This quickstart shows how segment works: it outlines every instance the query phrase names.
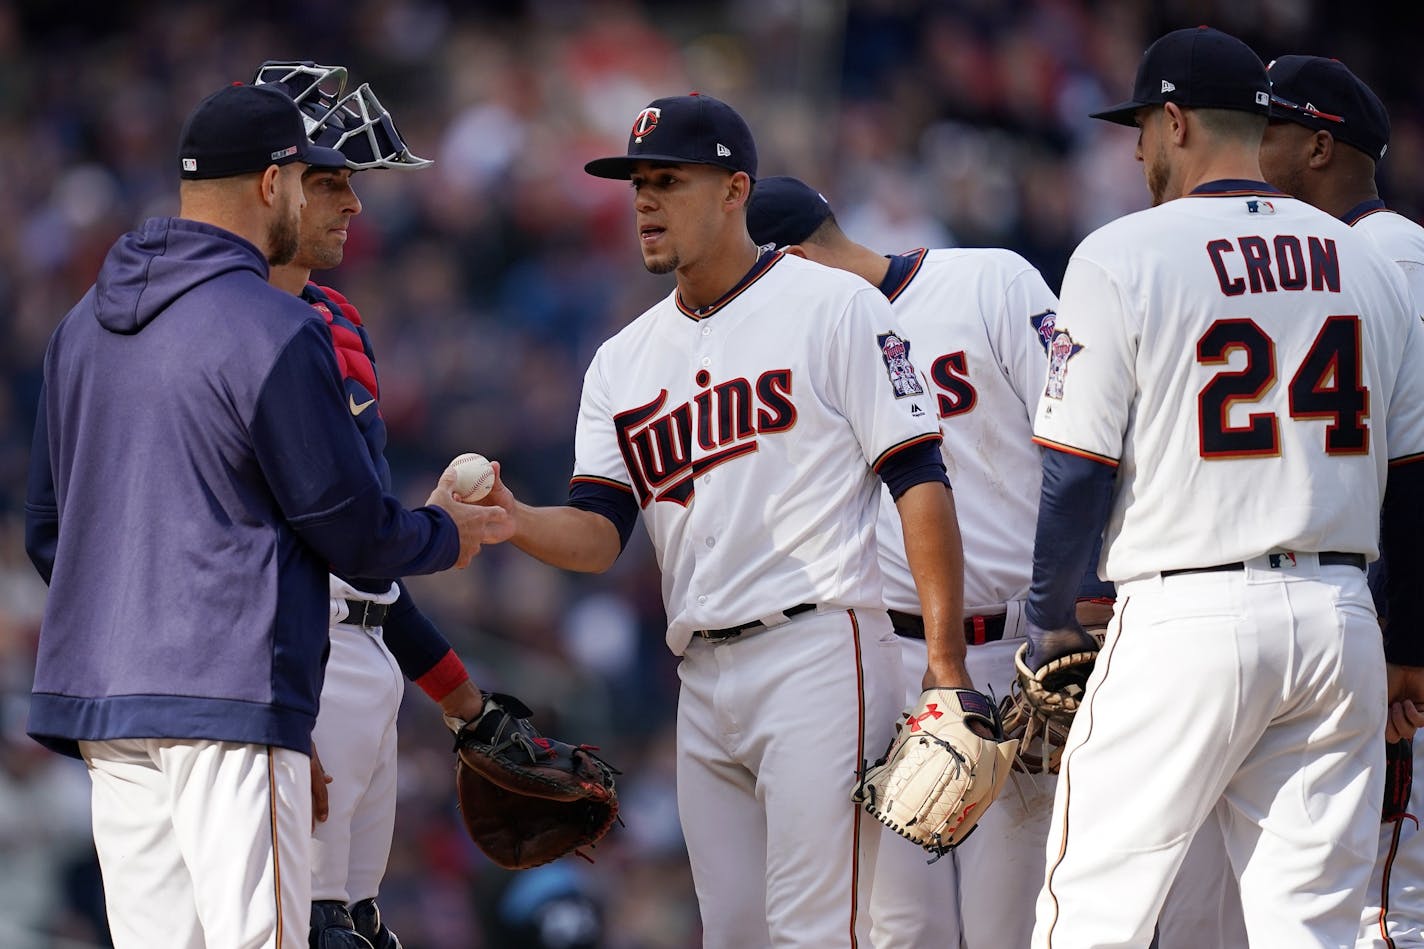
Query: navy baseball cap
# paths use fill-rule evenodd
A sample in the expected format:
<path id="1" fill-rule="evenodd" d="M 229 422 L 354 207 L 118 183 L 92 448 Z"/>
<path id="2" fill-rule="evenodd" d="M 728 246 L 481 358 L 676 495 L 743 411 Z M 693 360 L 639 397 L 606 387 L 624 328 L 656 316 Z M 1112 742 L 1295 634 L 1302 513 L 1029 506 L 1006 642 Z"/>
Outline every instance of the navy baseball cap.
<path id="1" fill-rule="evenodd" d="M 293 100 L 274 88 L 235 84 L 223 88 L 204 98 L 187 118 L 181 130 L 178 153 L 181 178 L 190 180 L 223 178 L 263 171 L 269 166 L 300 161 L 317 167 L 344 168 L 347 162 L 340 151 L 313 145 L 307 137 L 302 116 Z"/>
<path id="2" fill-rule="evenodd" d="M 1369 87 L 1338 60 L 1319 56 L 1289 55 L 1274 59 L 1267 69 L 1272 84 L 1271 119 L 1296 123 L 1311 129 L 1329 131 L 1334 138 L 1356 148 L 1375 160 L 1383 158 L 1389 144 L 1390 124 L 1387 112 L 1382 102 Z"/>
<path id="3" fill-rule="evenodd" d="M 630 133 L 626 155 L 596 159 L 583 166 L 589 175 L 613 179 L 629 179 L 634 163 L 641 160 L 685 164 L 710 164 L 745 173 L 755 180 L 757 165 L 756 147 L 750 130 L 740 115 L 727 104 L 715 98 L 694 92 L 690 95 L 661 98 L 653 101 L 636 116 Z"/>
<path id="4" fill-rule="evenodd" d="M 1270 85 L 1265 66 L 1251 48 L 1237 38 L 1208 26 L 1173 31 L 1159 38 L 1147 50 L 1136 74 L 1132 99 L 1095 113 L 1091 117 L 1135 128 L 1135 114 L 1141 107 L 1173 102 L 1183 107 L 1228 109 L 1268 115 L 1270 108 Z"/>
<path id="5" fill-rule="evenodd" d="M 824 196 L 797 178 L 786 176 L 772 176 L 755 182 L 747 207 L 747 227 L 753 241 L 759 245 L 771 243 L 778 247 L 799 244 L 815 232 L 832 213 L 832 208 Z"/>

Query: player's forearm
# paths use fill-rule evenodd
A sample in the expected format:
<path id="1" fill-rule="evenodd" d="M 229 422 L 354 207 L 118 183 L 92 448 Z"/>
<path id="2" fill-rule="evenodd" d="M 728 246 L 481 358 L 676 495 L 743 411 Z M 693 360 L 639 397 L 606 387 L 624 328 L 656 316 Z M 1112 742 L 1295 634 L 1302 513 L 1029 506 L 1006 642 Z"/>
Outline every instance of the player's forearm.
<path id="1" fill-rule="evenodd" d="M 601 515 L 569 506 L 537 507 L 515 502 L 516 527 L 512 541 L 519 549 L 545 563 L 567 570 L 579 572 L 600 573 L 610 568 L 622 550 L 619 535 L 613 523 Z"/>
<path id="2" fill-rule="evenodd" d="M 903 493 L 896 503 L 900 515 L 908 562 L 917 589 L 924 621 L 928 661 L 924 686 L 972 687 L 965 665 L 966 648 L 963 635 L 963 555 L 961 539 L 951 491 L 939 481 L 915 484 Z"/>
<path id="3" fill-rule="evenodd" d="M 1108 465 L 1053 449 L 1046 449 L 1043 456 L 1043 478 L 1034 551 L 1033 572 L 1027 607 L 1028 620 L 1044 629 L 1056 629 L 1070 625 L 1074 620 L 1077 595 L 1109 513 L 1115 470 Z"/>

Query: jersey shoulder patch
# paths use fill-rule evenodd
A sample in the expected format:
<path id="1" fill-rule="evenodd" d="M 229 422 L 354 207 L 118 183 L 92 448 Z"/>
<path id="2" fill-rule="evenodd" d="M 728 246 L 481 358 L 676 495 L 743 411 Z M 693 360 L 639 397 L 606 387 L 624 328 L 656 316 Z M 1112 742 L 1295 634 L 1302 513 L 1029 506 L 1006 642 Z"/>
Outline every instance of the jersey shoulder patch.
<path id="1" fill-rule="evenodd" d="M 893 332 L 877 334 L 877 343 L 886 368 L 888 377 L 896 398 L 923 395 L 924 390 L 914 366 L 909 357 L 910 342 Z"/>

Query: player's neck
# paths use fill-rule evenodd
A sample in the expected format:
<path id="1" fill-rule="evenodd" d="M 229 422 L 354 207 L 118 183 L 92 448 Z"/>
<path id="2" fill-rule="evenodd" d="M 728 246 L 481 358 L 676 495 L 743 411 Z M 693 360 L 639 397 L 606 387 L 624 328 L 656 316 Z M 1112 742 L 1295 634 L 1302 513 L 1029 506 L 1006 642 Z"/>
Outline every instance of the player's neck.
<path id="1" fill-rule="evenodd" d="M 715 303 L 740 282 L 757 260 L 758 248 L 743 231 L 739 240 L 730 240 L 726 248 L 710 252 L 696 261 L 680 267 L 676 272 L 678 291 L 682 303 L 690 308 L 699 309 Z"/>
<path id="2" fill-rule="evenodd" d="M 1350 211 L 1366 201 L 1378 200 L 1379 194 L 1373 178 L 1364 179 L 1349 177 L 1323 183 L 1317 200 L 1310 200 L 1309 202 L 1334 217 L 1342 219 Z"/>
<path id="3" fill-rule="evenodd" d="M 847 251 L 847 264 L 845 268 L 858 275 L 874 286 L 880 286 L 884 281 L 889 270 L 891 262 L 889 258 L 861 245 L 852 243 Z"/>
<path id="4" fill-rule="evenodd" d="M 299 296 L 310 277 L 311 269 L 295 264 L 287 264 L 271 267 L 269 281 L 274 287 Z"/>
<path id="5" fill-rule="evenodd" d="M 1182 194 L 1189 194 L 1201 185 L 1222 180 L 1265 181 L 1256 155 L 1223 150 L 1219 153 L 1205 155 L 1186 169 L 1183 178 Z"/>

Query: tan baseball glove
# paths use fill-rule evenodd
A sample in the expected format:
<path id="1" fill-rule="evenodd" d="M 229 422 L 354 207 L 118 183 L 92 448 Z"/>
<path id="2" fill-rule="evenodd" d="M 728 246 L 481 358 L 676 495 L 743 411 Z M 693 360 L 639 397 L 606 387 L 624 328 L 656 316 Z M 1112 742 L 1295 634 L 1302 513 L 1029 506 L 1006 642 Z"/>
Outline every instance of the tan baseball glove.
<path id="1" fill-rule="evenodd" d="M 1024 644 L 1015 654 L 1016 678 L 999 708 L 1004 736 L 1020 741 L 1013 769 L 1027 773 L 1058 773 L 1063 749 L 1074 716 L 1084 694 L 1086 681 L 1094 666 L 1098 653 L 1094 651 L 1073 652 L 1050 661 L 1037 670 L 1030 669 L 1026 660 L 1028 645 Z M 1088 629 L 1089 633 L 1100 643 L 1097 629 Z"/>
<path id="2" fill-rule="evenodd" d="M 923 692 L 916 707 L 903 712 L 885 756 L 864 770 L 852 799 L 883 824 L 938 857 L 966 840 L 1008 779 L 1018 742 L 1004 741 L 995 707 L 983 694 L 970 689 L 930 689 Z M 984 738 L 969 726 L 977 721 L 996 737 Z"/>

